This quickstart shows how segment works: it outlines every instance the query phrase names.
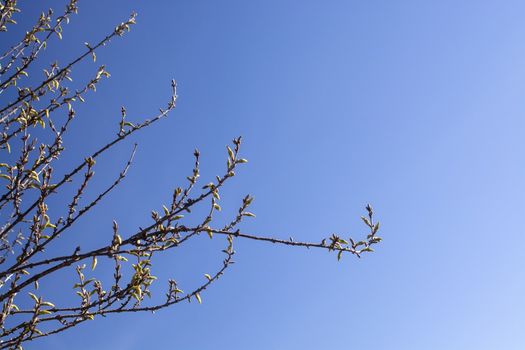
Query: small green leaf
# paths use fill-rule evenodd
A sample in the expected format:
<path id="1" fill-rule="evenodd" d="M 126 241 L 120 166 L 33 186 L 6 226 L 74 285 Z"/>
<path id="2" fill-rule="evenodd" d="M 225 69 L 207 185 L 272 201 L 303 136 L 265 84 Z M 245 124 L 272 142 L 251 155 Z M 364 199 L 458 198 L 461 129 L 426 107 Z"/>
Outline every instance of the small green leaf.
<path id="1" fill-rule="evenodd" d="M 234 158 L 234 153 L 230 147 L 228 146 L 227 145 L 227 149 L 229 157 L 229 158 L 233 160 Z"/>
<path id="2" fill-rule="evenodd" d="M 45 225 L 45 228 L 54 228 L 52 229 L 56 228 L 56 225 L 55 225 L 48 221 Z"/>
<path id="3" fill-rule="evenodd" d="M 36 302 L 39 303 L 39 301 L 38 297 L 34 294 L 30 292 L 28 293 L 31 298 Z"/>
<path id="4" fill-rule="evenodd" d="M 366 225 L 370 227 L 372 227 L 372 225 L 368 218 L 367 218 L 363 216 L 361 216 L 361 218 Z"/>

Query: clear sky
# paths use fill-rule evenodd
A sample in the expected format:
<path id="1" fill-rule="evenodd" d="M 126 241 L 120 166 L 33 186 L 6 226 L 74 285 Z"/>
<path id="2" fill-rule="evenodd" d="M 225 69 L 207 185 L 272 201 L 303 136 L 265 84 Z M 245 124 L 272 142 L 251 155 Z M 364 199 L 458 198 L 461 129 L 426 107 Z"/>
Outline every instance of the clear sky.
<path id="1" fill-rule="evenodd" d="M 237 242 L 236 265 L 203 296 L 203 304 L 186 304 L 156 313 L 107 317 L 30 345 L 29 349 L 107 349 L 284 350 L 343 349 L 406 350 L 523 349 L 525 345 L 525 240 L 523 226 L 525 99 L 525 3 L 521 1 L 349 1 L 272 0 L 258 1 L 80 1 L 80 12 L 65 29 L 62 46 L 51 45 L 45 58 L 61 57 L 63 63 L 114 28 L 134 10 L 140 15 L 132 32 L 98 52 L 97 66 L 89 62 L 74 72 L 80 81 L 104 62 L 112 76 L 80 107 L 65 161 L 84 156 L 115 134 L 121 105 L 126 105 L 130 121 L 150 116 L 167 101 L 172 77 L 179 82 L 179 105 L 169 118 L 134 137 L 139 145 L 135 163 L 122 187 L 80 224 L 70 242 L 82 237 L 90 242 L 110 239 L 113 217 L 129 230 L 148 222 L 150 209 L 160 209 L 191 169 L 193 147 L 201 149 L 203 180 L 222 172 L 226 156 L 225 145 L 235 136 L 244 135 L 244 155 L 250 161 L 222 194 L 225 219 L 246 192 L 254 195 L 257 218 L 243 225 L 247 232 L 316 241 L 332 232 L 356 236 L 365 232 L 359 217 L 369 201 L 382 224 L 383 241 L 376 252 L 360 260 L 347 256 L 339 263 L 333 254 L 274 246 L 250 241 Z M 222 258 L 204 237 L 187 249 L 173 253 L 158 263 L 155 271 L 162 276 L 172 275 L 189 286 L 201 280 Z M 97 163 L 97 184 L 104 186 L 119 172 L 131 149 L 130 142 Z M 62 8 L 65 1 L 40 2 L 20 1 L 25 15 L 35 15 L 50 4 Z M 69 290 L 69 279 L 43 282 L 43 288 Z"/>

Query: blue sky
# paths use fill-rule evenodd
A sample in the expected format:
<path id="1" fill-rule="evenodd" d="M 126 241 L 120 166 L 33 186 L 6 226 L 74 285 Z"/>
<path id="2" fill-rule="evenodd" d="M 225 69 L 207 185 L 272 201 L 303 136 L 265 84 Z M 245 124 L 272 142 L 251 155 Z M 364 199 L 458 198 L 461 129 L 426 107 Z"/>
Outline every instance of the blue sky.
<path id="1" fill-rule="evenodd" d="M 129 231 L 148 222 L 150 209 L 160 209 L 191 169 L 192 148 L 201 149 L 203 178 L 212 178 L 224 168 L 226 143 L 239 134 L 245 138 L 243 153 L 250 161 L 222 194 L 225 219 L 247 192 L 255 196 L 255 218 L 243 226 L 247 232 L 315 241 L 334 232 L 357 237 L 365 232 L 359 217 L 369 201 L 382 224 L 383 241 L 377 252 L 360 260 L 345 256 L 339 263 L 333 254 L 238 241 L 236 263 L 225 277 L 203 296 L 203 304 L 182 305 L 158 313 L 109 317 L 30 345 L 34 349 L 211 349 L 480 349 L 523 349 L 525 302 L 523 233 L 525 74 L 524 3 L 519 1 L 156 1 L 98 1 L 80 1 L 80 12 L 65 29 L 64 41 L 51 46 L 45 58 L 61 57 L 64 62 L 83 50 L 83 42 L 95 42 L 135 10 L 140 14 L 131 33 L 98 52 L 97 63 L 105 63 L 113 78 L 103 82 L 80 108 L 64 160 L 65 164 L 87 154 L 115 134 L 121 104 L 126 106 L 130 120 L 141 120 L 166 104 L 171 78 L 178 80 L 179 104 L 170 117 L 136 136 L 139 147 L 135 163 L 122 187 L 79 225 L 77 230 L 64 244 L 88 237 L 88 245 L 110 237 L 113 217 Z M 158 262 L 158 275 L 172 275 L 191 286 L 222 259 L 205 239 Z M 133 144 L 128 143 L 98 162 L 96 187 L 106 185 L 121 169 Z M 64 1 L 37 3 L 20 2 L 29 18 L 50 5 L 62 8 Z M 98 66 L 88 62 L 73 73 L 80 80 L 90 75 Z M 68 289 L 70 284 L 51 280 L 43 288 Z"/>

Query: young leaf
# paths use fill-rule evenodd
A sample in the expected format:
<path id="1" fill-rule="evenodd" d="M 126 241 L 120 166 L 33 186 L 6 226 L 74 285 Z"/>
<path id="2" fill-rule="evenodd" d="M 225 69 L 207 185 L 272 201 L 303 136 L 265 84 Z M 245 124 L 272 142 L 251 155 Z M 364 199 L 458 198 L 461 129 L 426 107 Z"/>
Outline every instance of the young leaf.
<path id="1" fill-rule="evenodd" d="M 31 298 L 37 303 L 39 303 L 39 301 L 38 297 L 34 294 L 30 292 L 28 293 Z"/>
<path id="2" fill-rule="evenodd" d="M 227 149 L 229 157 L 229 158 L 233 160 L 234 158 L 234 153 L 230 147 L 228 146 L 227 145 Z"/>

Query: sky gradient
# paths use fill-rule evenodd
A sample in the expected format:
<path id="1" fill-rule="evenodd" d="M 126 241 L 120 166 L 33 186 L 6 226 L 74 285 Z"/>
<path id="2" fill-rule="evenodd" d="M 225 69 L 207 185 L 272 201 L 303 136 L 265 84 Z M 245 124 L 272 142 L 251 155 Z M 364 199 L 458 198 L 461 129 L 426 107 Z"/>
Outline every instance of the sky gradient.
<path id="1" fill-rule="evenodd" d="M 51 44 L 42 59 L 43 63 L 58 57 L 63 64 L 84 50 L 83 42 L 95 42 L 137 10 L 137 24 L 131 32 L 98 52 L 96 65 L 88 61 L 72 73 L 79 81 L 90 76 L 102 62 L 111 74 L 79 109 L 63 164 L 74 164 L 116 133 L 121 104 L 126 106 L 131 121 L 150 117 L 169 100 L 171 78 L 178 80 L 178 106 L 170 117 L 142 132 L 97 163 L 95 189 L 109 184 L 124 164 L 135 140 L 139 145 L 136 161 L 121 187 L 79 224 L 76 234 L 89 237 L 87 245 L 110 239 L 112 218 L 118 220 L 124 232 L 148 223 L 151 209 L 159 210 L 191 170 L 193 148 L 201 150 L 203 184 L 223 170 L 226 157 L 225 145 L 238 135 L 244 136 L 243 156 L 250 160 L 221 194 L 225 221 L 247 193 L 253 194 L 255 218 L 242 225 L 247 232 L 315 242 L 332 233 L 357 237 L 366 231 L 359 218 L 368 202 L 372 204 L 381 223 L 382 242 L 375 252 L 359 260 L 347 255 L 338 263 L 335 255 L 319 251 L 287 248 L 249 241 L 236 242 L 236 263 L 228 273 L 203 295 L 203 304 L 189 303 L 152 314 L 114 316 L 84 324 L 72 330 L 28 345 L 27 349 L 109 349 L 282 350 L 345 349 L 404 350 L 523 349 L 525 345 L 524 211 L 525 51 L 524 2 L 518 1 L 190 1 L 80 1 L 80 12 L 65 29 L 63 42 Z M 205 236 L 194 244 L 159 261 L 156 272 L 190 285 L 212 270 L 222 257 Z M 24 25 L 49 6 L 61 9 L 65 1 L 21 2 Z M 52 281 L 41 288 L 68 290 L 70 282 Z M 73 235 L 64 239 L 64 246 L 79 239 Z"/>

